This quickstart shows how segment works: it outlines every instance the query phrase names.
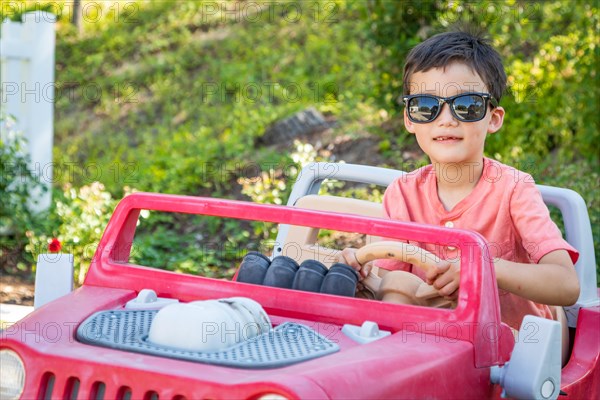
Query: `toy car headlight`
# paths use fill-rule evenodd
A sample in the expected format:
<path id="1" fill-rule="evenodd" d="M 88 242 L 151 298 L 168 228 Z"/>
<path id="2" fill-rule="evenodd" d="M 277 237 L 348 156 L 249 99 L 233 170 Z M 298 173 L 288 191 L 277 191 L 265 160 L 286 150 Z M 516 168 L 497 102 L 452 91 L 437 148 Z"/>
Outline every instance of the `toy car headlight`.
<path id="1" fill-rule="evenodd" d="M 0 398 L 5 399 L 18 399 L 23 391 L 25 383 L 25 368 L 23 362 L 16 352 L 6 349 L 0 350 L 0 365 L 2 366 L 0 369 Z"/>

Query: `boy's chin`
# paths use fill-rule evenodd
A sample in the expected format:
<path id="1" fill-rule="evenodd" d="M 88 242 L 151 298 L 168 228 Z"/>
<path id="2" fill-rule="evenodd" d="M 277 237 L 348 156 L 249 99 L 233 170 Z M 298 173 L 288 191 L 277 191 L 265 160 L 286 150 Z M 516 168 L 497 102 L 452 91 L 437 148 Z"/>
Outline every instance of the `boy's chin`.
<path id="1" fill-rule="evenodd" d="M 475 165 L 482 162 L 483 158 L 483 154 L 479 157 L 470 157 L 447 155 L 443 155 L 439 157 L 433 157 L 429 156 L 431 163 L 435 165 L 453 165 L 460 164 L 471 165 Z"/>

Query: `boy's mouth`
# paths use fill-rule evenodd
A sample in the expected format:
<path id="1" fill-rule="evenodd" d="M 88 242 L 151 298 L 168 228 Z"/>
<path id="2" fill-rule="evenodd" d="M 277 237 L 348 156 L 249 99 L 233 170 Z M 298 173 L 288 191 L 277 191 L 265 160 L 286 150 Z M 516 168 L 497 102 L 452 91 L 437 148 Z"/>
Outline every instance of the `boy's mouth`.
<path id="1" fill-rule="evenodd" d="M 451 136 L 441 136 L 433 139 L 435 141 L 443 141 L 458 140 L 462 140 L 462 138 Z"/>

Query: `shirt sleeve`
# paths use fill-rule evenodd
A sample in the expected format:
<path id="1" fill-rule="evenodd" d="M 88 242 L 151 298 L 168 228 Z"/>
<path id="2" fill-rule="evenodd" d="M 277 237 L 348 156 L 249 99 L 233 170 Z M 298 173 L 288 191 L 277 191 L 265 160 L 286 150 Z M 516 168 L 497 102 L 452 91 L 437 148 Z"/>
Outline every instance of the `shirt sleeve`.
<path id="1" fill-rule="evenodd" d="M 541 194 L 535 185 L 533 179 L 530 175 L 524 174 L 519 177 L 515 186 L 511 197 L 510 210 L 512 220 L 522 245 L 532 262 L 538 263 L 541 258 L 552 251 L 559 250 L 566 250 L 574 264 L 580 255 L 576 249 L 563 239 L 561 232 L 555 223 L 551 220 L 549 211 L 543 200 Z"/>

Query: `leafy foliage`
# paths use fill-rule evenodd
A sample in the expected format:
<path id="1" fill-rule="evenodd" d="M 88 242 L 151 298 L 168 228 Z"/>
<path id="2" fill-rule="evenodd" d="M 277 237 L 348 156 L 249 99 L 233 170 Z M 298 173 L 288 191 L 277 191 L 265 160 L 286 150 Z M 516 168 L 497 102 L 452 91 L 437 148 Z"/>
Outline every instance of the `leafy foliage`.
<path id="1" fill-rule="evenodd" d="M 409 48 L 428 36 L 461 25 L 481 28 L 488 31 L 495 47 L 501 52 L 508 77 L 508 89 L 500 104 L 508 111 L 502 129 L 487 139 L 486 152 L 489 156 L 515 166 L 534 166 L 533 172 L 541 172 L 543 176 L 534 175 L 540 183 L 570 188 L 579 192 L 586 200 L 592 223 L 597 263 L 600 263 L 600 232 L 598 228 L 598 174 L 600 163 L 600 120 L 597 113 L 600 96 L 600 77 L 597 71 L 600 49 L 598 42 L 600 15 L 597 4 L 581 1 L 539 1 L 473 2 L 468 1 L 430 2 L 405 1 L 400 4 L 376 0 L 365 2 L 371 37 L 385 49 L 378 59 L 384 60 L 378 67 L 382 90 L 377 96 L 393 119 L 401 110 L 390 103 L 401 92 L 400 67 Z M 396 155 L 396 161 L 389 161 L 392 167 L 402 168 L 404 160 Z M 393 146 L 386 145 L 382 148 L 394 155 Z M 383 144 L 394 143 L 392 139 L 384 138 Z"/>
<path id="2" fill-rule="evenodd" d="M 56 161 L 60 164 L 76 163 L 84 166 L 94 162 L 103 167 L 103 181 L 111 192 L 119 193 L 124 183 L 141 189 L 171 193 L 209 193 L 226 196 L 237 179 L 235 165 L 247 161 L 256 140 L 270 123 L 314 104 L 324 112 L 336 114 L 351 108 L 370 92 L 368 71 L 363 70 L 370 54 L 363 51 L 365 39 L 353 29 L 353 13 L 334 3 L 335 9 L 325 13 L 327 2 L 316 3 L 323 13 L 315 16 L 314 10 L 302 6 L 301 18 L 283 3 L 270 5 L 272 12 L 262 12 L 255 18 L 239 18 L 226 14 L 207 15 L 201 2 L 174 2 L 141 5 L 129 32 L 124 34 L 124 22 L 97 24 L 83 38 L 68 30 L 57 48 L 57 81 L 65 85 L 72 81 L 72 96 L 60 95 L 57 104 L 57 145 L 64 150 Z M 74 177 L 75 184 L 86 183 L 85 168 L 79 168 Z M 207 177 L 205 171 L 215 165 L 228 173 Z M 346 85 L 359 78 L 364 85 Z M 126 173 L 116 174 L 107 168 L 119 169 Z"/>
<path id="3" fill-rule="evenodd" d="M 594 170 L 589 164 L 582 160 L 573 163 L 563 164 L 552 159 L 541 163 L 535 166 L 532 172 L 537 172 L 537 177 L 536 182 L 542 184 L 560 187 L 567 187 L 579 193 L 584 195 L 589 215 L 592 232 L 594 239 L 596 262 L 600 262 L 598 237 L 600 237 L 600 174 L 598 170 Z M 551 208 L 551 215 L 554 221 L 562 222 L 562 218 L 558 210 Z M 598 282 L 600 282 L 600 269 L 596 269 Z M 562 228 L 562 224 L 558 225 Z"/>
<path id="4" fill-rule="evenodd" d="M 35 203 L 33 194 L 43 194 L 48 188 L 41 183 L 39 177 L 32 172 L 29 166 L 30 159 L 27 153 L 26 141 L 21 132 L 14 130 L 14 119 L 9 116 L 0 115 L 0 130 L 3 134 L 0 138 L 0 205 L 0 257 L 2 261 L 2 269 L 6 272 L 17 272 L 28 269 L 19 256 L 25 245 L 25 232 L 30 226 L 40 226 L 47 217 L 47 213 L 37 213 L 33 211 Z"/>
<path id="5" fill-rule="evenodd" d="M 104 207 L 133 187 L 145 191 L 250 199 L 268 202 L 284 202 L 293 179 L 285 167 L 299 164 L 291 158 L 293 143 L 260 147 L 257 142 L 271 123 L 312 105 L 336 123 L 332 134 L 352 139 L 366 134 L 379 139 L 379 154 L 387 167 L 403 168 L 422 161 L 412 150 L 415 140 L 402 129 L 402 108 L 395 102 L 402 89 L 402 65 L 408 50 L 428 36 L 465 23 L 486 29 L 501 52 L 509 78 L 509 89 L 501 101 L 508 113 L 502 130 L 488 139 L 486 154 L 512 165 L 540 165 L 546 159 L 561 167 L 543 166 L 538 182 L 575 188 L 587 200 L 593 222 L 597 222 L 600 124 L 597 114 L 600 86 L 597 75 L 599 11 L 594 3 L 564 0 L 487 2 L 449 1 L 320 0 L 311 2 L 283 1 L 265 3 L 198 1 L 156 2 L 93 2 L 86 15 L 82 34 L 71 27 L 68 2 L 10 2 L 27 5 L 19 9 L 49 8 L 59 15 L 56 56 L 55 171 L 70 171 L 57 175 L 56 187 L 72 186 L 69 193 L 101 181 L 112 200 L 97 205 Z M 192 222 L 150 216 L 141 228 L 135 262 L 146 262 L 176 270 L 197 271 L 217 264 L 196 247 Z M 201 226 L 219 233 L 228 232 L 237 246 L 271 238 L 275 227 L 255 225 L 251 231 L 213 223 Z M 47 226 L 36 230 L 36 237 L 67 233 Z M 64 206 L 79 210 L 76 197 L 65 195 Z M 174 244 L 167 227 L 185 236 L 185 240 Z M 597 259 L 600 260 L 600 231 L 594 230 Z M 175 247 L 180 254 L 194 254 L 188 259 L 167 254 Z M 21 13 L 14 12 L 7 16 L 17 20 Z M 197 264 L 198 257 L 209 261 Z M 250 231 L 250 236 L 235 234 Z"/>
<path id="6" fill-rule="evenodd" d="M 383 90 L 378 98 L 388 103 L 400 94 L 403 60 L 408 50 L 423 39 L 433 34 L 460 26 L 478 27 L 488 31 L 495 47 L 502 53 L 508 76 L 509 87 L 502 103 L 507 112 L 505 123 L 500 133 L 489 138 L 486 149 L 491 156 L 509 163 L 535 158 L 541 159 L 556 150 L 564 161 L 584 156 L 597 166 L 600 152 L 600 121 L 597 117 L 598 102 L 600 98 L 600 77 L 596 72 L 600 49 L 597 42 L 600 19 L 597 6 L 581 1 L 568 2 L 560 1 L 529 2 L 512 0 L 504 2 L 436 1 L 404 1 L 399 4 L 383 1 L 366 2 L 372 37 L 386 50 L 377 58 L 385 61 L 380 65 Z"/>
<path id="7" fill-rule="evenodd" d="M 146 216 L 137 229 L 131 256 L 130 262 L 140 265 L 184 273 L 214 277 L 232 276 L 239 260 L 246 254 L 246 243 L 250 234 L 237 221 L 221 219 L 213 217 L 189 216 L 175 216 L 152 212 Z"/>
<path id="8" fill-rule="evenodd" d="M 105 227 L 116 204 L 110 193 L 106 191 L 101 183 L 95 182 L 77 189 L 67 186 L 60 200 L 56 200 L 56 221 L 52 227 L 45 226 L 46 230 L 31 230 L 27 232 L 29 243 L 26 248 L 36 259 L 39 254 L 48 253 L 48 245 L 54 237 L 62 243 L 62 252 L 74 254 L 74 272 L 77 283 L 82 283 Z"/>

